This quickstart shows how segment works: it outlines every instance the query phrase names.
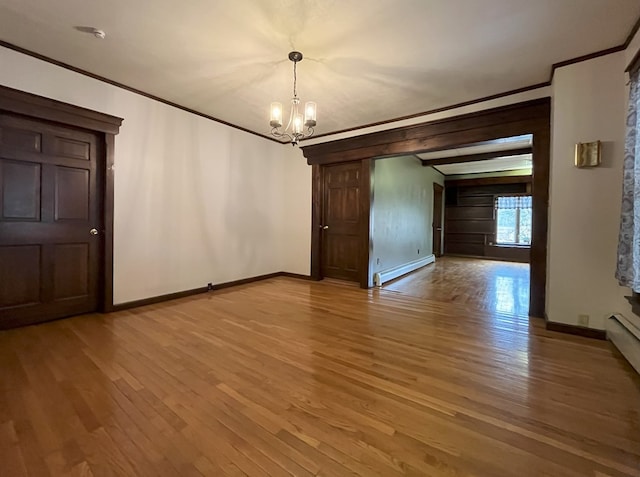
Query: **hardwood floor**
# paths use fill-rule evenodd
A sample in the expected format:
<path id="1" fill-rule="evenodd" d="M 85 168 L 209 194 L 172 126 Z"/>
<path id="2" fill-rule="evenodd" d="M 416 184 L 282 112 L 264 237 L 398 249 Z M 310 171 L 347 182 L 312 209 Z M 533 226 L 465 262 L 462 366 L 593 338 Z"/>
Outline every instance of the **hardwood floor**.
<path id="1" fill-rule="evenodd" d="M 530 289 L 529 272 L 529 264 L 491 260 L 443 256 L 434 263 L 405 276 L 384 285 L 383 289 L 421 298 L 460 304 L 493 313 L 509 314 L 528 318 Z"/>
<path id="2" fill-rule="evenodd" d="M 640 476 L 640 380 L 608 343 L 544 330 L 542 323 L 472 309 L 465 303 L 421 299 L 386 290 L 364 290 L 338 283 L 276 278 L 267 281 L 108 315 L 90 315 L 0 333 L 0 475 L 165 476 L 233 475 L 434 476 Z"/>

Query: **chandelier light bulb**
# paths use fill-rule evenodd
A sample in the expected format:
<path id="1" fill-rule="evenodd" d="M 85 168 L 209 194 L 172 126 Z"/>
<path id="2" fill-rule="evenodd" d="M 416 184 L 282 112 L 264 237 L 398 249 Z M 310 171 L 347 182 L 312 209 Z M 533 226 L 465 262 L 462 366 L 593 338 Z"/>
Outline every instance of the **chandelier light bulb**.
<path id="1" fill-rule="evenodd" d="M 278 128 L 282 126 L 282 107 L 281 103 L 277 102 L 272 102 L 271 105 L 270 124 L 272 128 Z"/>
<path id="2" fill-rule="evenodd" d="M 297 63 L 303 59 L 302 53 L 295 51 L 291 51 L 288 56 L 293 63 L 293 96 L 291 100 L 291 108 L 287 125 L 282 130 L 283 124 L 283 109 L 281 103 L 272 101 L 270 111 L 270 118 L 271 134 L 278 138 L 286 138 L 294 145 L 298 144 L 299 140 L 309 137 L 314 133 L 314 128 L 317 123 L 317 107 L 316 103 L 312 101 L 305 103 L 304 109 L 300 113 L 300 100 L 297 95 L 297 73 L 296 69 Z"/>

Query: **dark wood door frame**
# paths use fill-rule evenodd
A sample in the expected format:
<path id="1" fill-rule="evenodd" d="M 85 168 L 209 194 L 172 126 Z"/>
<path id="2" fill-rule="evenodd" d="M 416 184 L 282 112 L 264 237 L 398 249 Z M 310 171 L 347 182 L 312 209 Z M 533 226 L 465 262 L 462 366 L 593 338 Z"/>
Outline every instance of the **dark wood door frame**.
<path id="1" fill-rule="evenodd" d="M 533 172 L 532 176 L 533 216 L 530 279 L 531 283 L 530 306 L 530 316 L 545 317 L 546 275 L 550 150 L 550 97 L 530 101 L 406 127 L 383 131 L 335 141 L 302 147 L 303 152 L 309 164 L 313 166 L 312 182 L 312 242 L 311 273 L 313 278 L 320 279 L 319 260 L 320 245 L 319 218 L 321 165 L 352 161 L 362 161 L 363 167 L 369 167 L 374 158 L 388 157 L 456 147 L 466 144 L 526 134 L 533 134 Z M 367 243 L 365 264 L 369 263 L 369 221 L 367 217 L 367 227 L 362 230 L 362 242 Z M 363 184 L 362 197 L 370 197 L 370 179 L 368 184 Z M 362 276 L 369 275 L 370 264 L 363 267 Z M 369 277 L 360 282 L 369 285 Z M 370 205 L 364 210 L 370 215 Z"/>
<path id="2" fill-rule="evenodd" d="M 79 128 L 99 133 L 101 140 L 98 145 L 99 188 L 102 192 L 102 207 L 101 216 L 103 227 L 103 244 L 100 283 L 101 295 L 99 301 L 99 311 L 107 312 L 113 310 L 113 222 L 114 200 L 114 152 L 115 136 L 119 131 L 123 119 L 7 87 L 0 85 L 0 111 L 29 118 L 61 125 Z"/>
<path id="3" fill-rule="evenodd" d="M 372 188 L 370 183 L 374 168 L 374 161 L 370 159 L 360 160 L 361 169 L 360 196 L 360 244 L 359 248 L 361 269 L 359 273 L 359 284 L 363 289 L 374 285 L 368 282 L 373 275 L 369 273 L 370 239 L 369 241 L 371 224 L 370 217 L 370 211 L 372 200 Z M 311 277 L 315 280 L 322 280 L 322 275 L 322 221 L 324 189 L 324 169 L 322 165 L 312 165 L 312 212 Z"/>
<path id="4" fill-rule="evenodd" d="M 443 243 L 443 224 L 444 192 L 444 187 L 440 184 L 433 182 L 433 204 L 432 237 L 432 242 L 433 254 L 437 257 L 442 256 Z M 436 223 L 436 194 L 440 194 L 439 213 L 438 211 L 439 219 L 439 223 Z M 436 248 L 436 236 L 438 237 L 437 243 L 439 248 Z"/>

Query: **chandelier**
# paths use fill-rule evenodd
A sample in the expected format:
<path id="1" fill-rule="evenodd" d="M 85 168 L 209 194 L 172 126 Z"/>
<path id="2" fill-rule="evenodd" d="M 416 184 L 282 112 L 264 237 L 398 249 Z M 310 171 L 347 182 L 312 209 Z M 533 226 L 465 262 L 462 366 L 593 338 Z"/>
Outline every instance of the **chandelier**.
<path id="1" fill-rule="evenodd" d="M 286 138 L 295 146 L 301 139 L 309 137 L 314 133 L 314 128 L 316 125 L 316 116 L 317 106 L 315 102 L 306 102 L 304 108 L 304 113 L 300 112 L 300 100 L 297 95 L 297 85 L 296 66 L 303 58 L 303 54 L 297 51 L 293 51 L 289 53 L 288 57 L 293 63 L 293 97 L 291 100 L 291 109 L 288 122 L 285 128 L 282 130 L 283 112 L 282 104 L 278 102 L 272 102 L 270 117 L 271 134 L 278 138 Z"/>

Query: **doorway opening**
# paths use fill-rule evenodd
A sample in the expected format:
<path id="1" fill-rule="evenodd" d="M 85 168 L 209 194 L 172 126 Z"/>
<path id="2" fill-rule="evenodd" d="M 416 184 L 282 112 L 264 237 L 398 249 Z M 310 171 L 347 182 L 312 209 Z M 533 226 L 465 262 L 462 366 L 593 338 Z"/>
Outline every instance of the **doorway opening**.
<path id="1" fill-rule="evenodd" d="M 395 249 L 405 247 L 408 241 L 415 241 L 434 257 L 443 256 L 436 261 L 416 262 L 415 272 L 405 266 L 402 276 L 382 285 L 384 289 L 422 298 L 474 307 L 488 312 L 528 317 L 530 280 L 529 262 L 532 239 L 532 135 L 521 135 L 459 146 L 455 148 L 415 154 L 412 158 L 407 156 L 386 158 L 376 162 L 372 209 L 373 249 L 377 263 L 393 261 Z M 386 236 L 378 231 L 396 227 L 401 224 L 412 224 L 411 233 L 406 233 L 385 242 Z M 393 204 L 393 217 L 378 213 L 393 196 L 404 199 Z M 431 226 L 416 219 L 415 210 L 422 208 L 428 216 L 426 222 L 432 222 Z M 401 190 L 388 191 L 388 185 Z M 433 195 L 428 194 L 433 186 Z"/>
<path id="2" fill-rule="evenodd" d="M 359 284 L 365 289 L 374 285 L 374 265 L 376 261 L 373 251 L 371 208 L 373 187 L 371 178 L 380 159 L 403 155 L 416 155 L 454 149 L 467 145 L 526 135 L 531 135 L 531 143 L 528 149 L 532 156 L 531 193 L 531 223 L 529 316 L 545 317 L 546 286 L 549 172 L 550 152 L 550 97 L 529 101 L 430 122 L 302 147 L 303 152 L 309 164 L 313 166 L 312 181 L 311 278 L 319 280 L 324 277 L 321 262 L 324 244 L 323 235 L 323 225 L 324 172 L 326 168 L 337 164 L 351 162 L 360 164 L 359 213 L 357 248 Z"/>

